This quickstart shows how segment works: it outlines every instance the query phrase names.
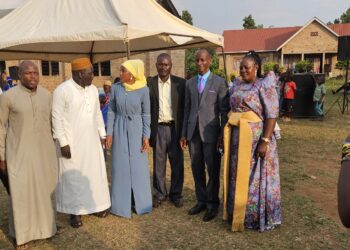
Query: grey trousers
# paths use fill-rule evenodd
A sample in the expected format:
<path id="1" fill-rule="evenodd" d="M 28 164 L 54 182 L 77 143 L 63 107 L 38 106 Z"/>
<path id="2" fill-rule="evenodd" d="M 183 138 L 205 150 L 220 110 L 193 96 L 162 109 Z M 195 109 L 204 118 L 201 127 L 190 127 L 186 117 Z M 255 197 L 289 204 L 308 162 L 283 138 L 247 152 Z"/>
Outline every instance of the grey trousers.
<path id="1" fill-rule="evenodd" d="M 199 131 L 197 126 L 190 142 L 189 143 L 189 147 L 191 160 L 191 164 L 194 182 L 195 182 L 195 188 L 197 203 L 201 205 L 206 205 L 207 209 L 217 210 L 219 206 L 220 202 L 219 198 L 220 176 L 220 168 L 221 156 L 217 149 L 217 143 L 206 143 L 202 142 Z M 206 182 L 206 169 L 209 177 L 208 182 Z"/>
<path id="2" fill-rule="evenodd" d="M 174 125 L 160 125 L 159 123 L 158 127 L 155 147 L 153 149 L 153 180 L 154 194 L 158 199 L 163 200 L 168 196 L 167 192 L 166 183 L 166 167 L 167 155 L 169 159 L 171 169 L 171 180 L 169 196 L 170 200 L 176 200 L 180 198 L 182 193 L 184 178 L 184 162 L 183 153 L 180 147 L 179 142 L 177 138 Z"/>

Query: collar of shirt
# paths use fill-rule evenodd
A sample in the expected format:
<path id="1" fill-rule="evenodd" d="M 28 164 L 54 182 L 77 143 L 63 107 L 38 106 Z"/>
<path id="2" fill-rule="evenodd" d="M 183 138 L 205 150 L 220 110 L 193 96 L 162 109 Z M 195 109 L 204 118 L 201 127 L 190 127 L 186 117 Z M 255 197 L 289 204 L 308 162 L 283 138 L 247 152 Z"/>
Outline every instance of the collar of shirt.
<path id="1" fill-rule="evenodd" d="M 19 84 L 19 88 L 28 93 L 31 95 L 35 95 L 38 89 L 38 85 L 35 91 L 32 91 L 21 84 Z"/>
<path id="2" fill-rule="evenodd" d="M 198 73 L 197 80 L 197 84 L 201 83 L 200 82 L 200 78 L 203 77 L 205 79 L 205 83 L 206 83 L 210 75 L 211 71 L 209 70 L 203 75 L 199 75 Z"/>
<path id="3" fill-rule="evenodd" d="M 81 86 L 77 83 L 75 82 L 73 78 L 71 78 L 71 81 L 75 84 L 73 84 L 77 89 L 82 90 L 83 90 L 89 86 L 86 86 L 85 88 Z"/>
<path id="4" fill-rule="evenodd" d="M 161 84 L 166 84 L 170 85 L 171 82 L 170 77 L 169 75 L 169 77 L 164 83 L 158 75 L 158 83 Z"/>

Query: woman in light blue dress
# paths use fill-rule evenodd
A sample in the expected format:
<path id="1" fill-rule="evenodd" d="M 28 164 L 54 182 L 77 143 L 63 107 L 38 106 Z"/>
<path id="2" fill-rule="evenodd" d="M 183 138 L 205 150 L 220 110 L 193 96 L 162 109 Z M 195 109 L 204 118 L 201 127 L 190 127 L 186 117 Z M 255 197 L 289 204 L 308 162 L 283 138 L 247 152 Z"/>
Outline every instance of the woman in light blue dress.
<path id="1" fill-rule="evenodd" d="M 132 198 L 134 201 L 137 214 L 142 214 L 151 212 L 152 208 L 152 200 L 147 153 L 149 148 L 150 126 L 150 107 L 149 92 L 144 74 L 144 63 L 140 60 L 128 60 L 121 65 L 120 73 L 121 83 L 116 84 L 112 89 L 110 99 L 110 104 L 108 113 L 107 136 L 106 148 L 111 148 L 112 162 L 111 213 L 122 217 L 131 218 L 131 214 Z"/>

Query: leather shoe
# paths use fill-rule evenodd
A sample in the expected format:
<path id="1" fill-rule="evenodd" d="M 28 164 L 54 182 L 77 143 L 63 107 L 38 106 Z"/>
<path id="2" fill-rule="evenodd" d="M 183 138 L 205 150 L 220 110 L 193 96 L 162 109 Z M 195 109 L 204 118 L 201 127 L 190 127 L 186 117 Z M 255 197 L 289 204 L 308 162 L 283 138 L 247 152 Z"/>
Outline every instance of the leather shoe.
<path id="1" fill-rule="evenodd" d="M 171 201 L 174 205 L 175 207 L 179 208 L 183 206 L 183 199 L 181 198 L 177 199 L 174 200 L 172 198 Z"/>
<path id="2" fill-rule="evenodd" d="M 158 208 L 165 199 L 161 199 L 156 196 L 154 196 L 152 202 L 152 204 L 154 208 Z"/>
<path id="3" fill-rule="evenodd" d="M 206 210 L 206 205 L 204 204 L 198 204 L 198 203 L 188 211 L 189 216 L 190 215 L 194 215 L 198 214 L 203 211 Z"/>
<path id="4" fill-rule="evenodd" d="M 207 222 L 213 219 L 217 216 L 218 212 L 217 210 L 209 209 L 211 210 L 207 210 L 203 218 L 203 221 L 206 222 Z"/>

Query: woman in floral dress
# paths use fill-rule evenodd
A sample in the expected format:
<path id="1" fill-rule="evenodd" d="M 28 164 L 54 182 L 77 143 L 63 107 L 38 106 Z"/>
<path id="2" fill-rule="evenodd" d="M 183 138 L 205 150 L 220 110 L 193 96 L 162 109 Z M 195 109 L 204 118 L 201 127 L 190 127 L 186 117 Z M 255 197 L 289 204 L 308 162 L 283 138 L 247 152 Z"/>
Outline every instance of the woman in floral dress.
<path id="1" fill-rule="evenodd" d="M 247 122 L 250 135 L 251 148 L 244 146 L 245 137 L 247 132 L 241 133 L 242 140 L 240 140 L 240 123 L 242 124 L 244 120 L 240 120 L 236 125 L 226 125 L 230 127 L 230 142 L 228 142 L 229 147 L 225 174 L 226 183 L 224 189 L 224 218 L 233 222 L 232 231 L 242 231 L 244 228 L 257 229 L 261 231 L 269 230 L 281 224 L 281 205 L 279 163 L 278 159 L 276 139 L 273 133 L 274 128 L 279 112 L 278 96 L 274 84 L 272 77 L 261 78 L 261 62 L 259 56 L 251 50 L 243 59 L 240 66 L 240 73 L 241 79 L 237 78 L 233 81 L 233 85 L 230 89 L 230 99 L 231 113 L 228 115 L 238 115 L 242 118 L 244 114 L 249 113 L 252 120 Z M 243 178 L 239 157 L 243 158 L 244 153 L 247 160 L 246 187 L 242 189 L 242 182 L 238 184 Z M 240 217 L 235 215 L 235 209 L 239 211 L 239 204 L 240 202 L 242 212 Z M 247 197 L 242 202 L 242 195 Z M 241 226 L 233 226 L 240 223 L 241 219 Z M 240 143 L 242 148 L 239 153 Z M 252 151 L 247 153 L 247 148 Z"/>

